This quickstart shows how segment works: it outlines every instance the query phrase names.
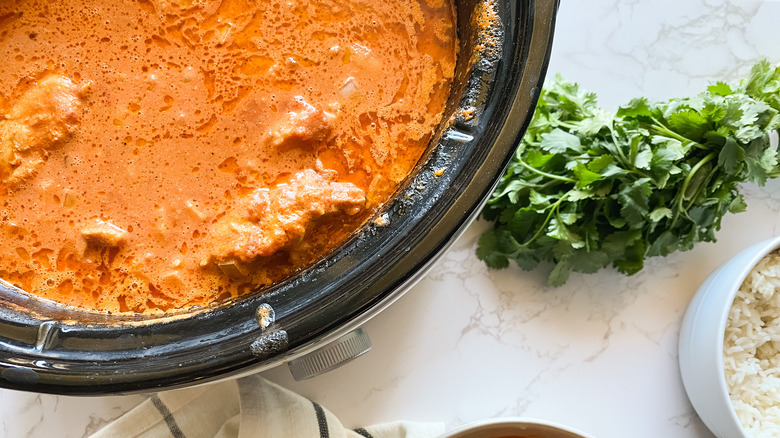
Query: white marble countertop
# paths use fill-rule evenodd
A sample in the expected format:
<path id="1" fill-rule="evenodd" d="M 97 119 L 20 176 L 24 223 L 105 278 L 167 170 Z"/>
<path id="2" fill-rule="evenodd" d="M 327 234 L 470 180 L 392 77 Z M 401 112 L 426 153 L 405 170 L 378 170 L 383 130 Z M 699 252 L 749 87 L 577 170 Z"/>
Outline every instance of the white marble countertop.
<path id="1" fill-rule="evenodd" d="M 610 270 L 591 275 L 574 275 L 565 286 L 555 289 L 544 288 L 545 270 L 527 273 L 515 268 L 498 271 L 488 270 L 473 254 L 483 223 L 475 222 L 419 284 L 407 292 L 399 301 L 365 325 L 374 345 L 372 352 L 332 372 L 297 383 L 283 366 L 263 373 L 265 377 L 310 398 L 334 412 L 348 428 L 401 419 L 444 422 L 451 427 L 468 421 L 499 416 L 532 416 L 560 422 L 602 438 L 712 437 L 686 398 L 678 370 L 677 343 L 682 316 L 697 287 L 714 268 L 747 246 L 780 233 L 780 180 L 763 187 L 743 186 L 749 210 L 725 219 L 716 244 L 700 244 L 692 251 L 649 261 L 642 273 L 628 278 Z M 609 109 L 640 95 L 660 99 L 700 92 L 711 79 L 732 80 L 742 76 L 760 56 L 780 63 L 780 40 L 776 24 L 780 18 L 780 1 L 703 0 L 562 0 L 549 75 L 557 72 L 599 94 L 601 104 Z M 4 437 L 83 437 L 142 401 L 145 396 L 75 398 L 0 390 L 0 435 Z"/>

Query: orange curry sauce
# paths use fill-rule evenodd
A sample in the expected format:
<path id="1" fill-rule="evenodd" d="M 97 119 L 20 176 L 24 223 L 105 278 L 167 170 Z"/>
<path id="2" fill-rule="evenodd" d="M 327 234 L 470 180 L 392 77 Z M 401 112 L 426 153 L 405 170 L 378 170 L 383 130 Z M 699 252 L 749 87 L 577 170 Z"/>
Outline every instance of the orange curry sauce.
<path id="1" fill-rule="evenodd" d="M 449 0 L 4 0 L 0 1 L 0 235 L 0 278 L 28 292 L 63 304 L 103 312 L 157 313 L 228 299 L 280 280 L 324 255 L 361 226 L 391 196 L 421 156 L 441 118 L 454 72 L 457 48 L 453 6 Z"/>

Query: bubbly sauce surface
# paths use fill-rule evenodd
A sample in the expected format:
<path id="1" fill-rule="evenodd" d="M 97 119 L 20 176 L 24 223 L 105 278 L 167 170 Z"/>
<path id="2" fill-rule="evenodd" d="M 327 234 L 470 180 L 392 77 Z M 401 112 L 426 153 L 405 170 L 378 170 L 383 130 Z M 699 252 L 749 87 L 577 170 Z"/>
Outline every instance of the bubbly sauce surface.
<path id="1" fill-rule="evenodd" d="M 277 281 L 311 263 L 341 243 L 385 203 L 421 157 L 442 115 L 456 63 L 456 37 L 453 6 L 449 0 L 267 0 L 2 0 L 0 8 L 0 116 L 0 277 L 25 291 L 67 305 L 103 312 L 164 312 L 232 298 Z"/>

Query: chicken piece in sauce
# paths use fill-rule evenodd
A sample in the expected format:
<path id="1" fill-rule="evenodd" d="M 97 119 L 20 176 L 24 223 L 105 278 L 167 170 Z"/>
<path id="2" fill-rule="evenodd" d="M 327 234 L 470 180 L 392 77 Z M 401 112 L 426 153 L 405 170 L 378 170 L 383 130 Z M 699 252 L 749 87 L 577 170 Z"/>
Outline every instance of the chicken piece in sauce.
<path id="1" fill-rule="evenodd" d="M 216 224 L 211 237 L 212 254 L 207 262 L 214 262 L 221 266 L 237 262 L 242 263 L 250 262 L 259 257 L 267 257 L 283 249 L 289 249 L 299 243 L 313 223 L 324 216 L 343 215 L 350 216 L 359 213 L 366 205 L 366 193 L 354 184 L 334 181 L 334 172 L 318 171 L 307 169 L 292 176 L 289 181 L 269 188 L 262 188 L 255 191 L 235 209 Z"/>
<path id="2" fill-rule="evenodd" d="M 285 119 L 276 126 L 270 133 L 269 137 L 272 144 L 280 149 L 303 148 L 311 148 L 325 142 L 332 135 L 333 131 L 335 116 L 306 102 L 301 96 L 295 98 L 295 110 L 288 112 Z"/>
<path id="3" fill-rule="evenodd" d="M 4 114 L 0 122 L 0 180 L 11 185 L 17 183 L 32 174 L 38 166 L 43 163 L 47 152 L 68 141 L 77 128 L 82 108 L 82 98 L 85 93 L 85 88 L 79 87 L 68 78 L 58 74 L 50 74 L 35 82 Z"/>
<path id="4" fill-rule="evenodd" d="M 97 219 L 82 229 L 81 233 L 88 245 L 108 247 L 114 247 L 119 246 L 126 241 L 127 231 L 119 227 L 108 221 Z"/>

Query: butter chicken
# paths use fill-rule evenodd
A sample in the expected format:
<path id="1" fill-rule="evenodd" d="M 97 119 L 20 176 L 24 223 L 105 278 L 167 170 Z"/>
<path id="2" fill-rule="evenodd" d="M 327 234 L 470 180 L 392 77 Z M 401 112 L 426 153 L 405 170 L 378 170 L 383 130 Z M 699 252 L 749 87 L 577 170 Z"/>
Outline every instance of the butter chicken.
<path id="1" fill-rule="evenodd" d="M 308 265 L 344 241 L 386 202 L 418 161 L 441 118 L 454 73 L 457 49 L 453 4 L 445 0 L 4 0 L 0 4 L 0 278 L 24 291 L 63 304 L 101 312 L 158 313 L 230 299 L 279 280 Z"/>

